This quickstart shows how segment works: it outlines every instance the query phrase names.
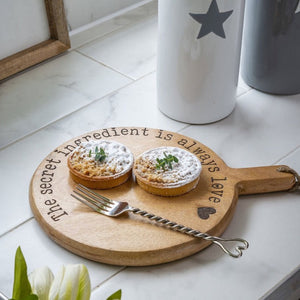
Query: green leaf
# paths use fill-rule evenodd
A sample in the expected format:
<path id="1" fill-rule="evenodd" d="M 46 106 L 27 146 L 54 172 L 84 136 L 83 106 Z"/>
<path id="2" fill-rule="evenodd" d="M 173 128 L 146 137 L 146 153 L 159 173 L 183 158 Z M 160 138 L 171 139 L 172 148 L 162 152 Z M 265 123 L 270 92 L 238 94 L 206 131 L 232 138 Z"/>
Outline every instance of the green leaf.
<path id="1" fill-rule="evenodd" d="M 13 298 L 16 300 L 22 300 L 26 299 L 26 297 L 30 296 L 32 292 L 30 283 L 29 282 L 27 274 L 27 267 L 25 259 L 21 250 L 20 245 L 17 249 L 15 256 L 15 264 L 14 277 L 13 294 Z"/>
<path id="2" fill-rule="evenodd" d="M 99 162 L 103 162 L 105 160 L 106 156 L 100 156 L 99 161 Z"/>
<path id="3" fill-rule="evenodd" d="M 23 300 L 39 300 L 38 296 L 34 294 L 30 294 L 32 295 L 26 296 L 27 297 Z M 8 300 L 15 300 L 17 299 L 11 298 Z"/>
<path id="4" fill-rule="evenodd" d="M 97 152 L 95 156 L 95 159 L 96 161 L 100 159 L 100 157 L 101 157 L 99 152 Z"/>
<path id="5" fill-rule="evenodd" d="M 100 148 L 100 154 L 102 155 L 106 155 L 104 149 L 102 148 Z"/>
<path id="6" fill-rule="evenodd" d="M 156 169 L 158 169 L 163 168 L 161 169 L 165 170 L 166 163 L 168 167 L 168 168 L 172 170 L 173 168 L 172 163 L 174 162 L 178 163 L 179 159 L 171 154 L 167 155 L 165 151 L 164 153 L 163 153 L 165 157 L 162 159 L 156 158 L 157 163 L 156 165 Z"/>
<path id="7" fill-rule="evenodd" d="M 95 148 L 95 161 L 103 162 L 107 156 L 103 148 L 101 148 L 99 149 L 97 145 Z M 90 156 L 92 152 L 90 150 Z"/>
<path id="8" fill-rule="evenodd" d="M 122 290 L 120 289 L 106 299 L 107 300 L 120 300 L 122 295 Z"/>
<path id="9" fill-rule="evenodd" d="M 26 296 L 24 300 L 39 300 L 38 296 L 34 294 L 30 294 L 32 295 Z"/>

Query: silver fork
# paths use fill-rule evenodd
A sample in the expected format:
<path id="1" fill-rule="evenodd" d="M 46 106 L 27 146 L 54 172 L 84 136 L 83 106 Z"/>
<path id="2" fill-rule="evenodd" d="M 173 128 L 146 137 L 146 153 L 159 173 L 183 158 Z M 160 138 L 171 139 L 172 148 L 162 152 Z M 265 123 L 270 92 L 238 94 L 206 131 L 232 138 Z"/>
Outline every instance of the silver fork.
<path id="1" fill-rule="evenodd" d="M 84 204 L 88 206 L 95 211 L 101 214 L 111 217 L 116 217 L 120 215 L 125 212 L 131 212 L 140 215 L 158 223 L 159 223 L 168 228 L 197 238 L 201 238 L 210 241 L 220 247 L 224 252 L 232 257 L 237 258 L 242 256 L 242 251 L 248 248 L 249 244 L 246 240 L 240 238 L 226 239 L 214 236 L 211 236 L 206 233 L 203 233 L 197 230 L 184 226 L 147 212 L 130 206 L 127 202 L 123 202 L 112 200 L 97 193 L 91 190 L 80 184 L 78 184 L 73 192 L 75 193 L 70 195 Z M 223 243 L 239 243 L 232 252 Z"/>
<path id="2" fill-rule="evenodd" d="M 0 292 L 0 300 L 9 300 L 5 295 Z"/>

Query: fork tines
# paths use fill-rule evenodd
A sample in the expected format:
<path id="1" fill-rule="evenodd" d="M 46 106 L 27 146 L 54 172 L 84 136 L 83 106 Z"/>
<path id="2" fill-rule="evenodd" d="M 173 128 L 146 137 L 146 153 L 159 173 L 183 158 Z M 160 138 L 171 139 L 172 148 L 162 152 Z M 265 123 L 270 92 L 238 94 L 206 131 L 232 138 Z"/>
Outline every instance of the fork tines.
<path id="1" fill-rule="evenodd" d="M 93 209 L 94 210 L 101 213 L 101 211 L 109 211 L 108 207 L 109 208 L 114 204 L 112 200 L 101 195 L 96 193 L 93 191 L 80 184 L 78 184 L 73 191 L 76 195 L 72 194 L 70 195 L 74 198 Z"/>

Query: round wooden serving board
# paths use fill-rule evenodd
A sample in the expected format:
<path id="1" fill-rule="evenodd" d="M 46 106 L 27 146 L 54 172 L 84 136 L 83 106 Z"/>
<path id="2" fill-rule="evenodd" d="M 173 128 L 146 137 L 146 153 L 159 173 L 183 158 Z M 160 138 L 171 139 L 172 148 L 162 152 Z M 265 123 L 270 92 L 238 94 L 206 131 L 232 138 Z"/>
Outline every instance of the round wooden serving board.
<path id="1" fill-rule="evenodd" d="M 127 201 L 130 205 L 211 235 L 220 236 L 224 231 L 232 218 L 239 194 L 259 193 L 290 189 L 294 183 L 294 175 L 277 171 L 278 166 L 237 169 L 230 168 L 212 151 L 204 145 L 188 137 L 172 132 L 155 129 L 131 127 L 101 129 L 79 136 L 63 144 L 49 154 L 41 163 L 33 175 L 30 188 L 30 204 L 35 217 L 45 232 L 56 242 L 63 247 L 83 257 L 108 264 L 137 266 L 154 265 L 179 259 L 193 254 L 203 249 L 209 245 L 208 241 L 195 238 L 152 224 L 146 219 L 131 213 L 125 214 L 117 218 L 112 218 L 98 214 L 70 196 L 75 184 L 70 177 L 66 159 L 73 149 L 83 141 L 105 139 L 118 141 L 129 147 L 135 156 L 151 148 L 162 146 L 176 146 L 187 150 L 195 154 L 202 163 L 202 171 L 198 186 L 190 192 L 184 195 L 176 197 L 164 197 L 152 195 L 144 191 L 135 183 L 133 178 L 118 187 L 97 192 L 116 200 Z"/>

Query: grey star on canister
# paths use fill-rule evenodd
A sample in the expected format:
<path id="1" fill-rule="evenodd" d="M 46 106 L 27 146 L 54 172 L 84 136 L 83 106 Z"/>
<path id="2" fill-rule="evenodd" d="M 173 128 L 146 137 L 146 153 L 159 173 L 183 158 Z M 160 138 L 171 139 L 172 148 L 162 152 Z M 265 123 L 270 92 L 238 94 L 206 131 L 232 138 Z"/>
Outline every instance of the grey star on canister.
<path id="1" fill-rule="evenodd" d="M 199 39 L 212 32 L 216 34 L 218 36 L 224 38 L 226 38 L 225 32 L 223 27 L 223 23 L 229 18 L 233 11 L 233 10 L 225 12 L 220 12 L 217 4 L 216 0 L 213 0 L 211 3 L 209 8 L 206 14 L 200 14 L 190 13 L 190 16 L 199 23 L 202 24 L 199 34 L 198 33 L 197 39 Z"/>

